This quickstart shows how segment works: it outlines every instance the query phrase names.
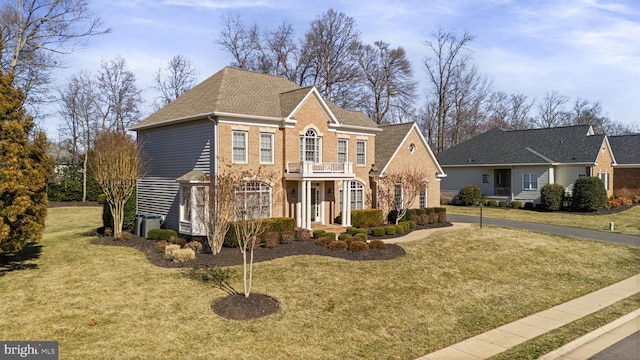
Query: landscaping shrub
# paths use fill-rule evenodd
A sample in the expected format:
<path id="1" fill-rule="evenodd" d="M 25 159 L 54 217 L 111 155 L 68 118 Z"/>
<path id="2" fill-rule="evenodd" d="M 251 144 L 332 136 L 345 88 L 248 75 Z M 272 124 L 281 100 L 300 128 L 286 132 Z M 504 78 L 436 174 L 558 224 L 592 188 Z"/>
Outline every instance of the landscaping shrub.
<path id="1" fill-rule="evenodd" d="M 172 236 L 169 240 L 170 243 L 179 245 L 182 247 L 184 247 L 187 243 L 186 239 L 176 236 Z"/>
<path id="2" fill-rule="evenodd" d="M 357 233 L 353 236 L 356 237 L 366 242 L 368 237 L 369 236 L 365 233 Z"/>
<path id="3" fill-rule="evenodd" d="M 359 210 L 351 210 L 351 224 L 355 227 L 373 227 L 382 225 L 382 210 L 378 209 L 363 209 Z"/>
<path id="4" fill-rule="evenodd" d="M 266 233 L 264 238 L 265 242 L 265 247 L 269 248 L 273 248 L 277 247 L 280 241 L 280 233 L 275 231 L 271 231 L 271 232 Z"/>
<path id="5" fill-rule="evenodd" d="M 316 245 L 326 246 L 333 241 L 335 240 L 327 236 L 322 236 L 316 239 Z"/>
<path id="6" fill-rule="evenodd" d="M 500 207 L 504 207 L 502 208 L 508 207 L 508 202 L 505 200 L 501 200 L 498 202 L 498 206 Z"/>
<path id="7" fill-rule="evenodd" d="M 559 184 L 547 184 L 542 187 L 540 193 L 540 205 L 541 209 L 549 211 L 555 211 L 559 210 L 562 204 L 562 200 L 564 193 L 564 187 Z"/>
<path id="8" fill-rule="evenodd" d="M 429 219 L 428 223 L 431 224 L 433 224 L 438 223 L 439 219 L 439 214 L 434 212 L 435 213 L 432 213 L 428 214 Z"/>
<path id="9" fill-rule="evenodd" d="M 434 213 L 436 212 L 435 208 L 425 208 L 423 214 L 430 215 L 428 214 Z"/>
<path id="10" fill-rule="evenodd" d="M 382 227 L 374 227 L 372 230 L 372 235 L 377 237 L 381 237 L 385 235 L 385 229 Z"/>
<path id="11" fill-rule="evenodd" d="M 122 233 L 121 231 L 120 237 L 118 239 L 122 241 L 127 241 L 131 239 L 132 238 L 132 234 L 131 233 L 127 231 L 123 231 Z"/>
<path id="12" fill-rule="evenodd" d="M 327 232 L 323 235 L 329 237 L 333 240 L 336 240 L 337 236 L 338 235 L 334 232 Z"/>
<path id="13" fill-rule="evenodd" d="M 410 226 L 408 222 L 407 221 L 403 221 L 398 224 L 401 225 L 404 227 L 404 232 L 406 232 L 410 230 Z"/>
<path id="14" fill-rule="evenodd" d="M 281 238 L 282 243 L 287 244 L 289 244 L 295 241 L 296 236 L 295 231 L 291 230 L 287 230 L 283 232 L 282 231 Z"/>
<path id="15" fill-rule="evenodd" d="M 421 215 L 415 214 L 417 215 L 413 215 L 409 218 L 412 219 L 409 221 L 413 221 L 416 224 L 420 224 L 421 222 L 421 216 L 423 215 Z"/>
<path id="16" fill-rule="evenodd" d="M 297 240 L 301 241 L 305 241 L 310 239 L 312 234 L 310 230 L 302 228 L 296 228 L 295 231 L 296 235 L 295 235 Z"/>
<path id="17" fill-rule="evenodd" d="M 494 207 L 498 206 L 498 205 L 497 201 L 493 200 L 487 200 L 486 202 L 486 206 L 490 206 Z"/>
<path id="18" fill-rule="evenodd" d="M 408 221 L 407 222 L 409 226 L 409 229 L 414 229 L 416 226 L 416 222 L 412 220 Z"/>
<path id="19" fill-rule="evenodd" d="M 461 188 L 458 194 L 458 202 L 462 205 L 477 205 L 481 199 L 482 195 L 481 189 L 475 185 L 466 185 Z"/>
<path id="20" fill-rule="evenodd" d="M 171 229 L 152 229 L 148 231 L 148 233 L 147 238 L 151 240 L 169 240 L 177 236 L 177 232 Z"/>
<path id="21" fill-rule="evenodd" d="M 347 243 L 344 241 L 340 240 L 336 240 L 329 243 L 328 248 L 335 251 L 338 250 L 343 250 L 347 248 Z"/>
<path id="22" fill-rule="evenodd" d="M 294 218 L 288 217 L 278 217 L 276 218 L 272 218 L 262 219 L 263 223 L 265 226 L 265 233 L 274 231 L 281 233 L 285 231 L 291 231 L 295 230 L 295 226 L 296 222 Z"/>
<path id="23" fill-rule="evenodd" d="M 317 239 L 325 235 L 327 231 L 320 229 L 313 231 L 313 238 Z"/>
<path id="24" fill-rule="evenodd" d="M 395 225 L 389 225 L 384 227 L 386 235 L 392 235 L 396 234 L 396 229 Z"/>
<path id="25" fill-rule="evenodd" d="M 180 246 L 176 244 L 167 244 L 165 247 L 164 255 L 165 253 L 165 258 L 169 259 L 173 259 L 173 252 L 180 249 Z"/>
<path id="26" fill-rule="evenodd" d="M 515 209 L 519 209 L 522 208 L 522 202 L 518 201 L 512 201 L 511 204 L 511 208 Z"/>
<path id="27" fill-rule="evenodd" d="M 430 222 L 429 223 L 430 214 L 425 214 L 427 213 L 420 215 L 420 220 L 418 223 L 419 225 L 424 226 L 428 225 Z"/>
<path id="28" fill-rule="evenodd" d="M 582 177 L 575 180 L 573 191 L 573 207 L 579 210 L 586 211 L 605 207 L 607 202 L 607 197 L 603 182 L 598 177 Z"/>
<path id="29" fill-rule="evenodd" d="M 399 224 L 398 224 L 396 225 L 395 226 L 396 230 L 396 234 L 403 234 L 405 231 L 405 229 L 403 225 Z"/>
<path id="30" fill-rule="evenodd" d="M 182 249 L 177 249 L 172 252 L 173 261 L 179 263 L 189 260 L 195 259 L 196 255 L 194 250 L 190 248 L 186 248 Z"/>
<path id="31" fill-rule="evenodd" d="M 156 241 L 156 245 L 155 243 L 156 248 L 160 253 L 164 253 L 165 252 L 165 248 L 169 243 L 166 241 L 162 240 L 160 241 Z"/>
<path id="32" fill-rule="evenodd" d="M 607 202 L 607 208 L 611 209 L 621 207 L 629 204 L 630 202 L 629 200 L 623 197 L 619 197 L 619 198 L 612 199 Z"/>
<path id="33" fill-rule="evenodd" d="M 363 240 L 355 236 L 350 236 L 350 237 L 344 240 L 346 243 L 348 247 L 352 242 L 357 241 L 361 241 Z"/>
<path id="34" fill-rule="evenodd" d="M 196 240 L 192 240 L 185 245 L 185 248 L 188 248 L 194 250 L 194 252 L 201 252 L 203 248 L 203 246 L 201 242 Z"/>
<path id="35" fill-rule="evenodd" d="M 533 202 L 525 202 L 524 207 L 524 209 L 528 210 L 532 210 L 534 209 L 534 205 Z"/>
<path id="36" fill-rule="evenodd" d="M 635 204 L 639 204 L 640 202 L 640 195 L 635 195 L 632 199 L 632 203 Z"/>
<path id="37" fill-rule="evenodd" d="M 386 250 L 386 244 L 384 241 L 380 240 L 372 240 L 367 244 L 369 245 L 369 249 L 374 250 Z"/>
<path id="38" fill-rule="evenodd" d="M 351 237 L 351 235 L 347 233 L 343 233 L 338 236 L 338 240 L 343 240 L 343 241 L 350 237 Z"/>
<path id="39" fill-rule="evenodd" d="M 348 247 L 350 251 L 355 252 L 367 251 L 369 248 L 368 244 L 366 242 L 359 240 L 357 241 L 353 241 L 350 243 Z"/>
<path id="40" fill-rule="evenodd" d="M 354 235 L 357 231 L 357 228 L 352 226 L 351 227 L 347 227 L 346 232 L 346 233 L 350 235 Z"/>
<path id="41" fill-rule="evenodd" d="M 442 213 L 438 213 L 438 223 L 446 223 L 447 221 L 447 216 L 446 212 L 440 212 Z"/>

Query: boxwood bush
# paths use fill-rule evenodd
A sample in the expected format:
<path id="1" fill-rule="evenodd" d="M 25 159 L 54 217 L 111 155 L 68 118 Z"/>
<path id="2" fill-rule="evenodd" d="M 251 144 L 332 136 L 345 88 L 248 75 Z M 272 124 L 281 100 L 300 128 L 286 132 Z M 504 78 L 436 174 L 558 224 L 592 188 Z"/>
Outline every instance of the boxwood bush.
<path id="1" fill-rule="evenodd" d="M 474 185 L 466 185 L 461 188 L 458 195 L 458 200 L 461 205 L 477 205 L 482 198 L 482 194 L 481 190 L 478 186 Z"/>
<path id="2" fill-rule="evenodd" d="M 562 200 L 564 192 L 564 187 L 559 184 L 547 184 L 542 187 L 540 194 L 540 209 L 550 211 L 555 211 L 559 210 L 562 204 Z"/>
<path id="3" fill-rule="evenodd" d="M 598 177 L 582 177 L 575 180 L 573 191 L 573 207 L 582 211 L 588 211 L 605 207 L 607 202 L 607 194 L 603 183 Z"/>
<path id="4" fill-rule="evenodd" d="M 382 225 L 382 210 L 378 209 L 363 209 L 359 210 L 351 210 L 351 224 L 355 227 L 373 227 Z"/>
<path id="5" fill-rule="evenodd" d="M 374 227 L 372 230 L 372 236 L 379 237 L 381 237 L 385 235 L 385 229 L 382 227 Z"/>
<path id="6" fill-rule="evenodd" d="M 171 229 L 150 229 L 148 232 L 148 239 L 153 240 L 168 240 L 172 238 L 177 236 L 177 232 Z"/>

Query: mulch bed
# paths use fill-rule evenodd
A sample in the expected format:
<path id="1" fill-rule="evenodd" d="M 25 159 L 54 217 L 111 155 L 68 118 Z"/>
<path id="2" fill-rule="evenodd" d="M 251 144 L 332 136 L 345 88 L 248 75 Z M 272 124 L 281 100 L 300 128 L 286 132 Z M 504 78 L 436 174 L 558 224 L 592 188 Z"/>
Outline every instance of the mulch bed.
<path id="1" fill-rule="evenodd" d="M 210 268 L 243 265 L 242 254 L 238 248 L 231 248 L 223 247 L 221 253 L 216 255 L 208 254 L 197 254 L 195 259 L 179 263 L 174 262 L 165 258 L 163 254 L 155 247 L 156 241 L 134 236 L 128 241 L 117 240 L 112 237 L 103 236 L 93 239 L 92 243 L 97 245 L 126 246 L 134 248 L 140 251 L 147 257 L 148 261 L 157 266 L 171 268 Z M 405 255 L 404 249 L 394 244 L 387 244 L 386 250 L 372 250 L 360 252 L 353 252 L 346 250 L 331 250 L 325 246 L 316 245 L 314 239 L 295 241 L 289 244 L 280 244 L 274 248 L 266 248 L 262 247 L 255 250 L 254 255 L 254 263 L 271 260 L 288 256 L 303 255 L 318 255 L 357 261 L 388 260 L 394 259 Z"/>

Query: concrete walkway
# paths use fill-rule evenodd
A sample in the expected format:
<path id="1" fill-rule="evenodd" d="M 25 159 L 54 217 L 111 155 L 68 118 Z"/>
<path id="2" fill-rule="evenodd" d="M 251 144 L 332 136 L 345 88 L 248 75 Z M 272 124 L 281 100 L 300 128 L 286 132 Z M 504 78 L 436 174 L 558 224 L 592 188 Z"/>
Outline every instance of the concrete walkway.
<path id="1" fill-rule="evenodd" d="M 486 359 L 505 351 L 510 348 L 600 310 L 618 301 L 640 292 L 640 274 L 557 306 L 502 326 L 498 328 L 468 339 L 419 358 L 421 360 L 471 360 Z M 560 353 L 543 359 L 573 359 L 570 357 L 562 358 Z M 630 316 L 631 328 L 639 322 L 634 321 L 634 315 Z M 586 352 L 578 354 L 576 359 L 587 359 L 588 357 L 579 357 L 592 350 L 586 350 Z M 608 333 L 606 329 L 601 331 Z M 588 355 L 594 355 L 597 351 Z"/>
<path id="2" fill-rule="evenodd" d="M 561 226 L 556 225 L 542 224 L 501 219 L 489 218 L 483 217 L 483 224 L 487 224 L 500 226 L 517 228 L 539 232 L 569 236 L 626 245 L 636 246 L 640 247 L 640 237 L 638 236 L 617 233 L 592 230 Z M 472 216 L 447 214 L 448 220 L 452 222 L 473 223 L 479 223 L 479 216 Z"/>

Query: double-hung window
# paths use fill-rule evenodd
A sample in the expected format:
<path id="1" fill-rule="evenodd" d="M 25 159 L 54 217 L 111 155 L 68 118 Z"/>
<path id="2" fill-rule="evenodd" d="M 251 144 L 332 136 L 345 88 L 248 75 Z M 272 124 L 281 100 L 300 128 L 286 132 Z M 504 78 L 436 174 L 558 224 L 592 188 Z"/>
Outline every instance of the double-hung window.
<path id="1" fill-rule="evenodd" d="M 233 163 L 247 163 L 247 131 L 232 131 L 232 155 Z"/>
<path id="2" fill-rule="evenodd" d="M 351 181 L 350 190 L 350 205 L 352 210 L 359 210 L 364 209 L 364 194 L 365 186 L 358 181 L 353 180 L 355 181 Z M 343 203 L 343 196 L 344 182 L 340 185 L 339 196 L 339 208 L 342 209 Z"/>
<path id="3" fill-rule="evenodd" d="M 394 193 L 395 209 L 399 209 L 398 210 L 403 208 L 403 188 L 402 184 L 396 184 L 395 186 Z"/>
<path id="4" fill-rule="evenodd" d="M 609 190 L 609 174 L 606 172 L 603 173 L 601 172 L 598 173 L 598 177 L 604 184 L 605 190 Z"/>
<path id="5" fill-rule="evenodd" d="M 274 162 L 273 150 L 274 140 L 274 134 L 270 133 L 260 133 L 260 164 L 273 164 Z"/>
<path id="6" fill-rule="evenodd" d="M 338 148 L 337 159 L 338 163 L 344 163 L 348 161 L 348 140 L 346 139 L 338 139 Z"/>
<path id="7" fill-rule="evenodd" d="M 305 135 L 300 137 L 300 161 L 320 162 L 321 156 L 321 138 L 317 135 L 316 130 L 310 129 L 306 131 Z"/>
<path id="8" fill-rule="evenodd" d="M 523 175 L 522 173 L 522 178 L 523 190 L 537 190 L 538 188 L 538 175 L 535 173 L 524 173 Z"/>
<path id="9" fill-rule="evenodd" d="M 271 187 L 266 183 L 259 181 L 247 181 L 249 182 L 244 182 L 235 190 L 236 200 L 236 220 L 257 219 L 271 217 L 271 208 L 272 196 Z"/>
<path id="10" fill-rule="evenodd" d="M 366 141 L 364 140 L 358 140 L 356 144 L 356 163 L 357 165 L 362 166 L 366 165 Z"/>

